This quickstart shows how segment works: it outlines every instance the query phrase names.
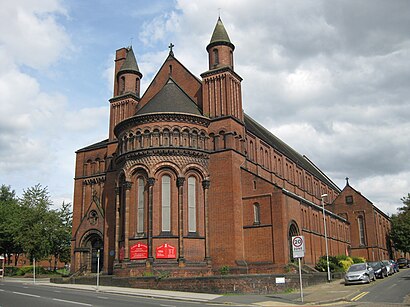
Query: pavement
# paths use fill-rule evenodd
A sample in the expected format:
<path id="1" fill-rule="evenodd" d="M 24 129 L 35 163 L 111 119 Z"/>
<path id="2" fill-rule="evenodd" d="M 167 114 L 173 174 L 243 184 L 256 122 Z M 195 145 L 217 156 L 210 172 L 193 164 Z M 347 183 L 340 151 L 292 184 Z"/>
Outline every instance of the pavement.
<path id="1" fill-rule="evenodd" d="M 350 286 L 345 286 L 343 279 L 334 280 L 329 283 L 325 283 L 303 288 L 303 303 L 300 290 L 288 293 L 278 293 L 262 295 L 236 294 L 231 294 L 223 295 L 187 292 L 146 289 L 127 288 L 123 287 L 101 286 L 97 289 L 96 285 L 70 284 L 62 284 L 50 283 L 50 279 L 37 279 L 35 284 L 40 286 L 43 285 L 89 291 L 97 291 L 103 293 L 111 293 L 144 297 L 163 298 L 187 301 L 226 305 L 245 306 L 299 306 L 303 305 L 314 306 L 332 306 L 338 303 L 348 302 L 362 291 L 368 285 Z M 6 278 L 7 281 L 34 283 L 29 279 L 24 279 Z"/>

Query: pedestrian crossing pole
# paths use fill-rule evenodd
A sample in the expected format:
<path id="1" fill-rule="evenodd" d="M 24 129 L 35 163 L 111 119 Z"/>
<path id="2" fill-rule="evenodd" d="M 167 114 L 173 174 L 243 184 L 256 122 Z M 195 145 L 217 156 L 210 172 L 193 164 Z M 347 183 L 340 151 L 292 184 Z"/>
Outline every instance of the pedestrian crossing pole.
<path id="1" fill-rule="evenodd" d="M 99 290 L 99 278 L 100 268 L 99 270 L 100 262 L 100 249 L 98 249 L 97 252 L 97 273 L 96 288 L 97 293 Z"/>
<path id="2" fill-rule="evenodd" d="M 33 282 L 35 285 L 36 274 L 35 269 L 36 267 L 35 258 L 33 258 Z"/>

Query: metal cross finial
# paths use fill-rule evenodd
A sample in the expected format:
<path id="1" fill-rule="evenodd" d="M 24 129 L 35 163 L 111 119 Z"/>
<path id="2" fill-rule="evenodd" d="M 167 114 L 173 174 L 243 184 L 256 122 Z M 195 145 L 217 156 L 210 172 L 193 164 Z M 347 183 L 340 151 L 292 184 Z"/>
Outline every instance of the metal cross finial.
<path id="1" fill-rule="evenodd" d="M 346 179 L 346 185 L 349 186 L 349 177 L 344 178 Z"/>
<path id="2" fill-rule="evenodd" d="M 221 12 L 221 8 L 218 8 L 218 18 L 220 18 Z"/>
<path id="3" fill-rule="evenodd" d="M 169 54 L 172 55 L 173 55 L 173 50 L 171 49 L 175 46 L 171 43 L 170 44 L 168 47 L 170 50 Z"/>

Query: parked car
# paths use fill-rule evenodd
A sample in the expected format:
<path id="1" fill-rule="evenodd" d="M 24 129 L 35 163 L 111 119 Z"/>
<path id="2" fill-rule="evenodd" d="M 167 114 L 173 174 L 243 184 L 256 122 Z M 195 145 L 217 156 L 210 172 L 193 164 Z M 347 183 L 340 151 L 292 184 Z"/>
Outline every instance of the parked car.
<path id="1" fill-rule="evenodd" d="M 388 272 L 388 275 L 393 275 L 395 273 L 394 270 L 393 266 L 390 262 L 389 260 L 382 260 L 382 261 L 386 267 Z"/>
<path id="2" fill-rule="evenodd" d="M 388 276 L 387 268 L 386 267 L 383 262 L 379 261 L 374 261 L 376 262 L 369 262 L 369 265 L 373 268 L 374 272 L 376 278 L 384 279 L 383 278 Z"/>
<path id="3" fill-rule="evenodd" d="M 398 262 L 396 262 L 393 260 L 389 260 L 393 267 L 394 273 L 400 272 L 399 271 L 399 267 L 397 263 Z"/>
<path id="4" fill-rule="evenodd" d="M 376 279 L 373 268 L 367 263 L 357 263 L 359 264 L 355 264 L 351 265 L 345 275 L 345 285 L 356 283 L 370 283 L 371 281 Z"/>
<path id="5" fill-rule="evenodd" d="M 397 261 L 396 261 L 399 267 L 400 268 L 404 268 L 409 267 L 409 261 L 405 258 L 398 258 Z"/>

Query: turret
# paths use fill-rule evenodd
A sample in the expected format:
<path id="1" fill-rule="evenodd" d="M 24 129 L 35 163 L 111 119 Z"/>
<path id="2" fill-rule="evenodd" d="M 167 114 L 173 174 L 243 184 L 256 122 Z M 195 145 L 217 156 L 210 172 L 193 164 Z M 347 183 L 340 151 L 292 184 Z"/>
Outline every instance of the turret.
<path id="1" fill-rule="evenodd" d="M 114 97 L 125 94 L 130 93 L 134 93 L 139 99 L 140 95 L 140 80 L 142 76 L 137 63 L 132 47 L 117 49 L 116 55 L 116 59 L 114 89 Z"/>
<path id="2" fill-rule="evenodd" d="M 128 118 L 134 115 L 138 104 L 140 100 L 140 82 L 142 75 L 139 69 L 132 47 L 118 49 L 116 52 L 114 79 L 114 89 L 113 98 L 110 99 L 110 114 L 109 141 L 114 140 L 115 136 L 113 132 L 116 125 L 123 120 Z"/>
<path id="3" fill-rule="evenodd" d="M 224 67 L 229 67 L 233 70 L 233 53 L 235 46 L 231 42 L 228 35 L 226 30 L 220 18 L 219 17 L 210 41 L 206 49 L 207 49 L 209 61 L 209 70 Z"/>
<path id="4" fill-rule="evenodd" d="M 226 30 L 220 18 L 218 18 L 217 23 L 213 32 L 210 42 L 207 47 L 209 63 L 209 70 L 201 75 L 203 79 L 203 113 L 211 118 L 231 116 L 243 122 L 243 117 L 241 87 L 242 78 L 232 70 L 234 66 L 233 52 L 235 47 L 231 42 Z"/>

